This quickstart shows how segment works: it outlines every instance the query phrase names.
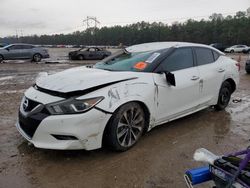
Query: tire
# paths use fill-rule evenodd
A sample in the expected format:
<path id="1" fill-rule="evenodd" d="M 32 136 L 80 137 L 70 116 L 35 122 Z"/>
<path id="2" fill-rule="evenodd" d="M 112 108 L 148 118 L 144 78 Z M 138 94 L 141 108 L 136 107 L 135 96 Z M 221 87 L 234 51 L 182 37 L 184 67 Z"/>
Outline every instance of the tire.
<path id="1" fill-rule="evenodd" d="M 234 50 L 231 50 L 230 53 L 234 53 Z"/>
<path id="2" fill-rule="evenodd" d="M 4 59 L 4 58 L 1 54 L 0 56 L 0 63 L 2 63 Z"/>
<path id="3" fill-rule="evenodd" d="M 107 55 L 103 55 L 101 59 L 101 60 L 107 58 L 105 57 L 109 57 Z"/>
<path id="4" fill-rule="evenodd" d="M 130 103 L 125 104 L 118 109 L 113 115 L 110 120 L 105 130 L 104 137 L 104 141 L 107 146 L 111 149 L 115 151 L 125 151 L 129 149 L 135 145 L 142 135 L 144 131 L 146 123 L 145 118 L 145 114 L 143 109 L 138 103 L 134 102 L 130 102 Z"/>
<path id="5" fill-rule="evenodd" d="M 38 54 L 34 54 L 33 56 L 33 59 L 31 59 L 35 62 L 40 62 L 42 58 L 42 55 L 37 53 Z"/>
<path id="6" fill-rule="evenodd" d="M 84 60 L 84 56 L 82 55 L 78 55 L 77 58 L 79 60 Z"/>
<path id="7" fill-rule="evenodd" d="M 219 111 L 222 110 L 223 110 L 228 106 L 231 96 L 232 92 L 232 88 L 229 82 L 225 81 L 222 85 L 220 89 L 217 103 L 215 106 L 215 109 Z"/>

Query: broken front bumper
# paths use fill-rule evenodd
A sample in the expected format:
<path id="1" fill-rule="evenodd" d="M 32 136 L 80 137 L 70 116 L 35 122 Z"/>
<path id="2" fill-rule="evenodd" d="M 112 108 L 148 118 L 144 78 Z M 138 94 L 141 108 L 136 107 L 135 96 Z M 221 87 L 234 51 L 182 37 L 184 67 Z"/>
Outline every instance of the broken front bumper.
<path id="1" fill-rule="evenodd" d="M 48 149 L 69 150 L 81 149 L 90 150 L 96 149 L 102 147 L 102 139 L 104 130 L 106 125 L 108 121 L 111 116 L 110 114 L 106 114 L 96 109 L 93 109 L 85 113 L 73 115 L 51 115 L 46 117 L 40 121 L 38 115 L 31 117 L 24 117 L 20 111 L 19 115 L 19 119 L 16 126 L 21 135 L 34 145 L 35 147 Z"/>

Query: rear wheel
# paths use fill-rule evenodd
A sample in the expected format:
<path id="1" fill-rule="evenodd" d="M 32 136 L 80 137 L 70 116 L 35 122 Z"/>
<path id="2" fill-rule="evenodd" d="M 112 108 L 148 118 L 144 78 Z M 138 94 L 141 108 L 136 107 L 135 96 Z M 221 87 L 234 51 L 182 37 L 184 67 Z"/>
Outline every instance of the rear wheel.
<path id="1" fill-rule="evenodd" d="M 143 132 L 145 127 L 145 114 L 142 108 L 139 104 L 135 102 L 131 102 L 126 104 L 121 107 L 115 112 L 111 118 L 111 120 L 107 126 L 107 128 L 105 131 L 105 139 L 106 143 L 112 150 L 119 151 L 125 151 L 134 146 L 142 135 Z"/>
<path id="2" fill-rule="evenodd" d="M 230 53 L 234 53 L 234 50 L 231 50 Z"/>
<path id="3" fill-rule="evenodd" d="M 216 105 L 215 106 L 216 109 L 219 110 L 223 110 L 227 107 L 231 97 L 232 92 L 232 88 L 229 82 L 225 81 L 222 85 L 220 89 L 218 100 Z"/>
<path id="4" fill-rule="evenodd" d="M 41 54 L 37 54 L 39 53 L 35 54 L 34 53 L 33 60 L 35 62 L 40 62 L 42 58 Z"/>

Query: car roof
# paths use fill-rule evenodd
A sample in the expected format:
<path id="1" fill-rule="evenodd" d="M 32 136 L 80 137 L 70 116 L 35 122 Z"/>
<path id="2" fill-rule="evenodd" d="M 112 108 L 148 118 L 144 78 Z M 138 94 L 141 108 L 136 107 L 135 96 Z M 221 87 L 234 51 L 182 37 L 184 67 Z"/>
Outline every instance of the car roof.
<path id="1" fill-rule="evenodd" d="M 212 49 L 217 52 L 221 54 L 223 54 L 222 52 L 210 46 L 202 44 L 195 43 L 183 42 L 153 42 L 151 43 L 145 43 L 131 46 L 126 48 L 127 51 L 132 53 L 134 52 L 138 52 L 155 51 L 169 48 L 190 47 L 203 47 Z"/>
<path id="2" fill-rule="evenodd" d="M 20 43 L 14 43 L 12 44 L 8 44 L 11 45 L 28 45 L 35 46 L 32 44 Z"/>

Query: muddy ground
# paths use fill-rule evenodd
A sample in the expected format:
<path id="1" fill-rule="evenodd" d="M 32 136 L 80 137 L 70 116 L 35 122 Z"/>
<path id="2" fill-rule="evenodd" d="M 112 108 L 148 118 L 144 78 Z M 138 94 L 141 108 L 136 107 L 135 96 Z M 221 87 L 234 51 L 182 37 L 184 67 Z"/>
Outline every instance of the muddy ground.
<path id="1" fill-rule="evenodd" d="M 183 174 L 187 169 L 199 166 L 201 163 L 194 162 L 192 158 L 194 152 L 197 148 L 204 147 L 218 154 L 222 154 L 247 147 L 250 143 L 250 75 L 247 75 L 244 70 L 244 63 L 247 57 L 242 55 L 241 62 L 242 68 L 240 74 L 240 85 L 237 91 L 233 94 L 232 99 L 241 99 L 241 102 L 235 103 L 231 101 L 229 106 L 225 111 L 217 112 L 212 109 L 206 109 L 202 111 L 159 127 L 154 129 L 145 135 L 136 146 L 127 152 L 119 153 L 112 152 L 106 149 L 101 149 L 93 151 L 55 151 L 51 150 L 37 149 L 27 143 L 23 137 L 16 130 L 15 125 L 19 104 L 24 91 L 33 84 L 39 72 L 57 72 L 71 67 L 94 63 L 95 62 L 77 62 L 54 64 L 47 64 L 43 63 L 35 64 L 28 61 L 16 62 L 11 61 L 0 65 L 0 188 L 16 188 L 51 187 L 55 188 L 68 187 L 157 187 L 185 187 L 183 178 Z M 66 59 L 65 49 L 52 49 L 54 59 Z M 236 54 L 235 58 L 239 58 Z"/>

